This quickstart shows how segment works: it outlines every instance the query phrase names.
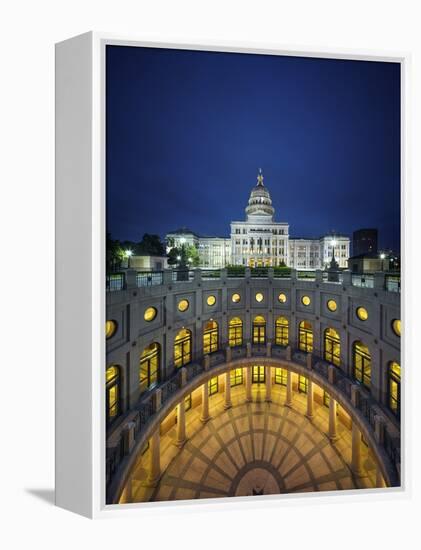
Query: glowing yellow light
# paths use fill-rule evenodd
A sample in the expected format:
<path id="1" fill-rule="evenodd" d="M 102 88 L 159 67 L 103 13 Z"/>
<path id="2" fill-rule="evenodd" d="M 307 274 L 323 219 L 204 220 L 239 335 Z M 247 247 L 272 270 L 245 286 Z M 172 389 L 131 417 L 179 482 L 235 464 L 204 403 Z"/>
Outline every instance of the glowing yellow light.
<path id="1" fill-rule="evenodd" d="M 357 317 L 362 321 L 366 321 L 368 318 L 368 314 L 367 310 L 363 307 L 358 307 L 356 311 Z"/>
<path id="2" fill-rule="evenodd" d="M 311 302 L 311 300 L 309 296 L 303 296 L 301 300 L 303 305 L 305 306 L 309 306 Z"/>
<path id="3" fill-rule="evenodd" d="M 281 303 L 285 303 L 287 301 L 287 297 L 285 293 L 280 293 L 278 297 L 279 302 Z"/>
<path id="4" fill-rule="evenodd" d="M 184 312 L 189 308 L 189 304 L 188 300 L 184 299 L 182 299 L 178 304 L 178 308 L 180 312 Z"/>
<path id="5" fill-rule="evenodd" d="M 263 294 L 261 293 L 256 293 L 255 298 L 257 302 L 262 302 L 264 298 Z"/>
<path id="6" fill-rule="evenodd" d="M 209 306 L 213 306 L 216 302 L 216 297 L 212 295 L 211 295 L 207 297 L 207 305 Z"/>
<path id="7" fill-rule="evenodd" d="M 232 296 L 232 302 L 236 303 L 240 302 L 241 298 L 240 294 L 236 293 L 235 292 Z"/>
<path id="8" fill-rule="evenodd" d="M 109 320 L 107 321 L 106 322 L 106 337 L 107 339 L 112 337 L 115 333 L 117 329 L 117 322 L 113 320 Z"/>
<path id="9" fill-rule="evenodd" d="M 395 334 L 400 337 L 401 335 L 401 320 L 399 319 L 394 319 L 392 322 L 392 328 Z"/>
<path id="10" fill-rule="evenodd" d="M 335 301 L 331 299 L 329 301 L 328 299 L 327 305 L 328 309 L 333 312 L 337 310 L 337 305 L 336 301 Z"/>
<path id="11" fill-rule="evenodd" d="M 148 322 L 154 320 L 157 314 L 157 312 L 156 308 L 152 307 L 149 307 L 145 310 L 144 315 L 144 320 Z"/>

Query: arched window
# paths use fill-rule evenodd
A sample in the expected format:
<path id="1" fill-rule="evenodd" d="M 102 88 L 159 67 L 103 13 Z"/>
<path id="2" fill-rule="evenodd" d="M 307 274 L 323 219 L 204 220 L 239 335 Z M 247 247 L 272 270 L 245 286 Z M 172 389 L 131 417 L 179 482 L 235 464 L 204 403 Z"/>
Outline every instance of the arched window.
<path id="1" fill-rule="evenodd" d="M 360 341 L 353 342 L 353 375 L 355 379 L 369 389 L 370 389 L 371 377 L 371 355 L 367 346 Z"/>
<path id="2" fill-rule="evenodd" d="M 327 328 L 324 332 L 324 359 L 330 363 L 336 366 L 340 366 L 340 335 L 335 329 L 331 328 Z"/>
<path id="3" fill-rule="evenodd" d="M 113 365 L 108 367 L 106 371 L 106 405 L 107 425 L 109 425 L 117 418 L 120 413 L 120 387 L 121 383 L 120 378 L 120 369 L 117 365 Z"/>
<path id="4" fill-rule="evenodd" d="M 203 353 L 208 354 L 218 351 L 218 325 L 216 321 L 210 320 L 205 324 L 203 334 Z"/>
<path id="5" fill-rule="evenodd" d="M 256 316 L 253 321 L 253 329 L 252 338 L 253 344 L 264 344 L 266 340 L 266 322 L 263 316 Z"/>
<path id="6" fill-rule="evenodd" d="M 192 335 L 190 330 L 186 329 L 181 329 L 178 333 L 175 338 L 174 343 L 174 364 L 176 368 L 179 368 L 186 365 L 191 362 L 192 358 Z"/>
<path id="7" fill-rule="evenodd" d="M 389 363 L 388 368 L 388 386 L 389 408 L 396 416 L 400 417 L 400 395 L 401 373 L 401 368 L 399 363 L 393 361 Z"/>
<path id="8" fill-rule="evenodd" d="M 301 321 L 299 324 L 299 349 L 306 352 L 313 352 L 313 335 L 312 326 L 310 322 L 306 321 Z"/>
<path id="9" fill-rule="evenodd" d="M 158 343 L 153 343 L 145 348 L 140 356 L 139 375 L 139 382 L 140 392 L 142 393 L 156 386 L 159 380 L 160 352 L 160 347 Z"/>
<path id="10" fill-rule="evenodd" d="M 284 317 L 278 317 L 275 324 L 275 344 L 283 346 L 288 346 L 289 338 L 289 326 L 288 319 Z"/>
<path id="11" fill-rule="evenodd" d="M 241 346 L 243 342 L 243 322 L 239 317 L 235 317 L 230 320 L 229 325 L 229 345 L 232 347 Z"/>

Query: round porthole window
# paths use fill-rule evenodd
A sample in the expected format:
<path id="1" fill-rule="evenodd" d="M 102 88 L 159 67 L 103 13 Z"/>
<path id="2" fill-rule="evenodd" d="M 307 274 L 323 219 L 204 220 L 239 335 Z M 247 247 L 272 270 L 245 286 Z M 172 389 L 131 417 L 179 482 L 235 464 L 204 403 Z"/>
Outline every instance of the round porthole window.
<path id="1" fill-rule="evenodd" d="M 145 310 L 144 315 L 144 320 L 148 322 L 149 322 L 155 319 L 157 315 L 157 311 L 156 308 L 152 307 L 149 307 Z"/>
<path id="2" fill-rule="evenodd" d="M 216 297 L 213 295 L 209 295 L 211 296 L 208 296 L 206 301 L 208 306 L 212 306 L 215 305 L 216 301 Z"/>
<path id="3" fill-rule="evenodd" d="M 256 293 L 255 298 L 258 303 L 259 301 L 259 303 L 263 301 L 264 297 L 262 293 Z"/>
<path id="4" fill-rule="evenodd" d="M 309 306 L 311 302 L 311 300 L 309 296 L 305 295 L 306 296 L 303 296 L 301 300 L 303 305 L 305 306 Z"/>
<path id="5" fill-rule="evenodd" d="M 178 304 L 178 308 L 180 312 L 184 312 L 189 308 L 189 304 L 188 300 L 184 299 L 182 299 Z"/>
<path id="6" fill-rule="evenodd" d="M 362 321 L 366 321 L 368 318 L 368 314 L 367 310 L 363 307 L 358 307 L 356 311 L 356 314 L 358 318 Z"/>
<path id="7" fill-rule="evenodd" d="M 337 304 L 335 300 L 330 299 L 327 303 L 327 307 L 331 312 L 335 312 L 337 309 Z"/>
<path id="8" fill-rule="evenodd" d="M 401 320 L 399 319 L 394 319 L 392 322 L 392 327 L 393 331 L 396 335 L 400 337 L 401 335 Z"/>
<path id="9" fill-rule="evenodd" d="M 278 301 L 281 303 L 286 303 L 287 299 L 287 297 L 285 293 L 280 293 L 278 297 Z"/>
<path id="10" fill-rule="evenodd" d="M 232 301 L 233 303 L 237 303 L 240 302 L 241 298 L 240 294 L 236 293 L 235 292 L 232 296 Z"/>
<path id="11" fill-rule="evenodd" d="M 117 329 L 117 322 L 114 320 L 107 320 L 106 323 L 106 338 L 108 339 L 112 337 L 115 333 Z"/>

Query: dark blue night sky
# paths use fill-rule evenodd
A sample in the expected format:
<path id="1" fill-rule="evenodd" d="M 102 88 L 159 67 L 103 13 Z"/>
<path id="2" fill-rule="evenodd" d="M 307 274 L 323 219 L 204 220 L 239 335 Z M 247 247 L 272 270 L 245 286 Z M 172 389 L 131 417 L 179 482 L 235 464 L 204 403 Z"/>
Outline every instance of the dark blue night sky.
<path id="1" fill-rule="evenodd" d="M 107 229 L 115 238 L 139 241 L 145 232 L 161 234 L 185 226 L 202 235 L 230 236 L 229 221 L 245 219 L 244 209 L 261 166 L 275 209 L 275 221 L 289 221 L 291 237 L 317 237 L 331 230 L 352 236 L 353 230 L 364 227 L 378 227 L 380 247 L 399 250 L 400 234 L 400 70 L 399 64 L 173 50 L 113 46 L 107 46 L 107 103 Z"/>

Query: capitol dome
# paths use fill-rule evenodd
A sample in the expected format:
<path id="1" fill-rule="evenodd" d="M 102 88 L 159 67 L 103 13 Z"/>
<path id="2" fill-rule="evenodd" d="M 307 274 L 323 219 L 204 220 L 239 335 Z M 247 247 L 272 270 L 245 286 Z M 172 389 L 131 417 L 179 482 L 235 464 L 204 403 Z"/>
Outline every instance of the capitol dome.
<path id="1" fill-rule="evenodd" d="M 273 207 L 269 192 L 264 185 L 264 179 L 261 168 L 259 171 L 257 178 L 257 183 L 253 188 L 251 192 L 247 207 L 246 208 L 247 220 L 255 220 L 261 218 L 266 222 L 273 221 L 273 217 L 275 211 Z"/>

